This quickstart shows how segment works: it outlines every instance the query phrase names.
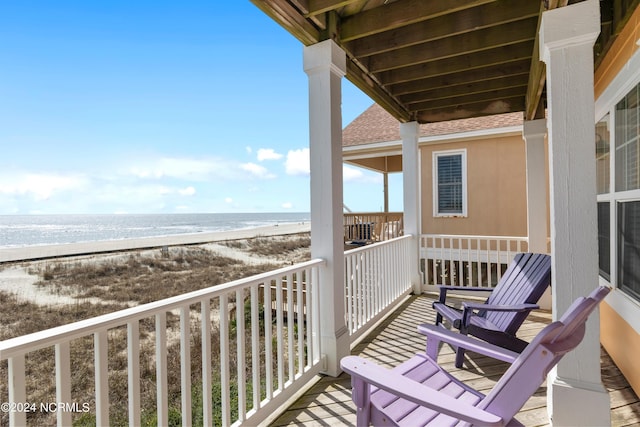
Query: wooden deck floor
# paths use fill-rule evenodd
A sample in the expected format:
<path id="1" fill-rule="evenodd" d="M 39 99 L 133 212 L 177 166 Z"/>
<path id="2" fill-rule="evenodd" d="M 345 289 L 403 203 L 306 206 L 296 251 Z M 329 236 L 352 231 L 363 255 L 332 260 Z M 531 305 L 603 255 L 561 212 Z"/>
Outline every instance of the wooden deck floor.
<path id="1" fill-rule="evenodd" d="M 375 360 L 381 364 L 392 367 L 411 357 L 416 353 L 424 351 L 425 339 L 415 330 L 419 323 L 433 323 L 435 318 L 431 306 L 433 298 L 427 295 L 416 296 L 412 296 L 355 347 L 352 353 Z M 344 373 L 337 378 L 323 377 L 274 422 L 271 426 L 336 426 L 355 425 L 355 409 L 351 399 L 350 377 Z M 612 426 L 640 426 L 640 401 L 606 352 L 602 349 L 601 358 L 603 383 L 609 392 L 611 401 L 611 414 Z M 464 369 L 454 368 L 453 351 L 448 347 L 443 347 L 440 354 L 439 363 L 456 376 L 479 390 L 489 391 L 508 366 L 508 364 L 470 353 L 466 357 Z M 546 388 L 544 384 L 535 395 L 531 397 L 517 417 L 519 421 L 528 426 L 544 426 L 549 425 L 546 406 Z M 538 311 L 531 314 L 521 329 L 519 336 L 528 341 L 543 327 L 551 321 L 550 312 Z"/>

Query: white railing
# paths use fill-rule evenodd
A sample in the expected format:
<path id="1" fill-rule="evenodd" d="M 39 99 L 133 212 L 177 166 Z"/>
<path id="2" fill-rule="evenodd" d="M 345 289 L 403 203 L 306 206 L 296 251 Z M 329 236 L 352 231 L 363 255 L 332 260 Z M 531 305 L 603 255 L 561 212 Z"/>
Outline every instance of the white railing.
<path id="1" fill-rule="evenodd" d="M 404 233 L 402 212 L 379 212 L 377 213 L 347 213 L 343 214 L 344 231 L 344 242 L 374 242 L 390 240 L 402 236 Z"/>
<path id="2" fill-rule="evenodd" d="M 368 331 L 368 326 L 371 326 L 391 309 L 397 301 L 411 291 L 410 268 L 411 259 L 409 255 L 412 236 L 408 235 L 399 238 L 366 246 L 345 252 L 345 309 L 347 324 L 352 342 Z"/>
<path id="3" fill-rule="evenodd" d="M 257 424 L 265 419 L 320 371 L 318 273 L 323 260 L 309 262 L 74 323 L 0 342 L 0 369 L 7 371 L 8 396 L 0 400 L 8 403 L 2 425 L 51 424 L 55 415 L 59 425 L 70 425 L 79 416 L 95 417 L 96 425 L 110 425 L 110 420 L 135 425 L 147 424 L 168 425 L 170 418 L 179 417 L 183 426 L 192 425 L 196 420 L 204 425 Z M 77 371 L 91 373 L 82 380 L 90 382 L 93 375 L 93 396 L 79 396 L 72 374 Z M 54 390 L 50 400 L 38 402 L 33 393 L 34 384 L 40 389 Z M 31 418 L 51 408 L 50 401 L 65 405 L 67 410 L 53 410 L 47 419 Z M 43 358 L 33 356 L 43 351 L 50 356 L 50 368 L 42 370 Z M 118 408 L 109 402 L 115 397 L 127 403 Z M 26 408 L 25 403 L 37 405 Z"/>
<path id="4" fill-rule="evenodd" d="M 520 252 L 526 252 L 528 247 L 527 237 L 491 236 L 450 235 L 425 234 L 421 236 L 420 252 L 422 270 L 424 275 L 423 280 L 428 289 L 435 285 L 449 285 L 490 288 L 496 285 L 515 255 Z"/>

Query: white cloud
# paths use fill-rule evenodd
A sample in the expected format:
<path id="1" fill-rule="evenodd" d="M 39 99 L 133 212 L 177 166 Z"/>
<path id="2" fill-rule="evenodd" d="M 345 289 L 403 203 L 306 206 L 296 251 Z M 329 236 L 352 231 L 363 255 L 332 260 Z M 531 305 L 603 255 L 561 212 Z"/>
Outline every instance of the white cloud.
<path id="1" fill-rule="evenodd" d="M 13 172 L 0 175 L 0 194 L 11 195 L 24 195 L 31 196 L 36 200 L 48 200 L 52 195 L 63 191 L 74 190 L 84 187 L 87 181 L 85 177 L 81 175 L 65 175 L 53 173 L 50 174 L 44 173 Z"/>
<path id="2" fill-rule="evenodd" d="M 371 172 L 366 172 L 360 169 L 347 166 L 343 164 L 343 182 L 351 182 L 370 183 L 377 184 L 382 183 L 382 178 L 380 174 L 375 174 Z"/>
<path id="3" fill-rule="evenodd" d="M 240 164 L 240 168 L 258 178 L 268 179 L 272 179 L 276 177 L 276 176 L 268 171 L 268 169 L 260 165 L 253 163 Z"/>
<path id="4" fill-rule="evenodd" d="M 307 147 L 302 149 L 294 150 L 290 150 L 287 154 L 285 163 L 286 173 L 289 175 L 309 175 L 310 171 L 310 165 L 309 150 Z"/>
<path id="5" fill-rule="evenodd" d="M 143 161 L 139 164 L 130 168 L 129 173 L 139 178 L 159 179 L 164 177 L 198 181 L 205 181 L 215 177 L 228 177 L 230 170 L 229 166 L 231 162 L 221 159 L 206 159 L 202 160 L 198 159 L 182 158 L 160 158 Z"/>
<path id="6" fill-rule="evenodd" d="M 290 202 L 286 202 L 281 205 L 281 207 L 284 209 L 291 209 L 293 208 L 293 204 Z"/>
<path id="7" fill-rule="evenodd" d="M 229 204 L 233 203 L 233 199 L 230 197 L 228 197 L 224 199 L 225 203 Z"/>
<path id="8" fill-rule="evenodd" d="M 257 157 L 258 161 L 272 160 L 276 160 L 280 159 L 284 156 L 280 153 L 276 153 L 273 149 L 261 149 L 263 148 L 259 149 L 257 153 Z"/>
<path id="9" fill-rule="evenodd" d="M 196 190 L 193 186 L 189 186 L 185 188 L 178 190 L 179 194 L 186 196 L 192 196 L 196 194 Z"/>

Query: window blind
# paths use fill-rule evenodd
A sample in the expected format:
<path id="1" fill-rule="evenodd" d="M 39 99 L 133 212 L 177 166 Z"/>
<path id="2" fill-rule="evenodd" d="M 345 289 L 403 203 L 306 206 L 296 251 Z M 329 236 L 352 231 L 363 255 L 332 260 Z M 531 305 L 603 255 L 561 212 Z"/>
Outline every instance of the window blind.
<path id="1" fill-rule="evenodd" d="M 640 300 L 640 201 L 633 201 L 631 202 L 623 202 L 618 204 L 618 221 L 617 225 L 618 231 L 618 284 L 621 289 Z"/>
<path id="2" fill-rule="evenodd" d="M 454 155 L 439 155 L 437 159 L 437 177 L 438 181 L 437 185 L 438 197 L 438 213 L 445 214 L 461 214 L 463 211 L 463 194 L 462 171 L 462 154 L 456 154 Z"/>

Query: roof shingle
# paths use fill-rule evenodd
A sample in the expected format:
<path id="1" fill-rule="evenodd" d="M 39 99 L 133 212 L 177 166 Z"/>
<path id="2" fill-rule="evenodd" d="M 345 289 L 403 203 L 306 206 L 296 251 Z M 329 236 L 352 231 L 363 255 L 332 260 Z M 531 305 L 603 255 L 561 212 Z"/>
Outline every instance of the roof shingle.
<path id="1" fill-rule="evenodd" d="M 400 140 L 399 122 L 390 114 L 377 104 L 375 103 L 343 129 L 343 146 L 353 146 Z M 420 136 L 430 136 L 454 134 L 458 133 L 517 126 L 522 126 L 524 115 L 520 112 L 496 115 L 424 124 L 420 124 Z"/>

